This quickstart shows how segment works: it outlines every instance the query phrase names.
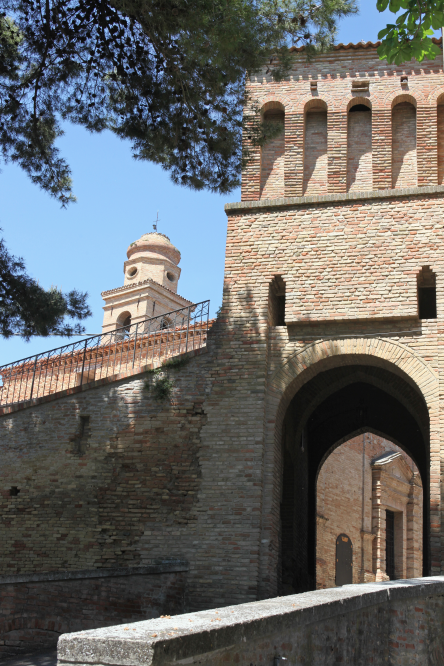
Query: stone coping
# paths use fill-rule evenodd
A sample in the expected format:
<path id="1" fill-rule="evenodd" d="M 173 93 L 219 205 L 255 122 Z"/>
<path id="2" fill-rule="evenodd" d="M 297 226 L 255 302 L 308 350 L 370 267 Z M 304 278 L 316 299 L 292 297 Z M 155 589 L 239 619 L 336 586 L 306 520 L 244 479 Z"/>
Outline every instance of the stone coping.
<path id="1" fill-rule="evenodd" d="M 210 663 L 212 653 L 251 641 L 260 641 L 268 635 L 327 620 L 332 617 L 348 613 L 352 614 L 375 605 L 412 599 L 419 599 L 444 594 L 444 576 L 352 585 L 310 592 L 193 613 L 144 621 L 116 626 L 61 635 L 58 644 L 58 666 L 65 664 L 95 664 L 121 666 L 146 666 L 190 661 L 198 655 L 206 655 L 205 663 Z"/>
<path id="2" fill-rule="evenodd" d="M 312 204 L 321 204 L 343 202 L 350 202 L 362 200 L 377 200 L 397 197 L 420 196 L 426 194 L 444 194 L 444 185 L 429 186 L 397 189 L 364 191 L 362 192 L 334 193 L 325 195 L 315 195 L 300 197 L 292 197 L 251 201 L 245 201 L 225 204 L 224 209 L 226 213 L 249 210 L 288 207 L 306 206 Z"/>
<path id="3" fill-rule="evenodd" d="M 122 577 L 138 575 L 153 575 L 166 573 L 185 572 L 189 570 L 189 565 L 186 560 L 178 559 L 166 559 L 153 564 L 138 567 L 124 568 L 111 568 L 80 570 L 57 571 L 23 574 L 6 575 L 0 576 L 0 585 L 6 585 L 20 583 L 59 581 L 90 579 L 113 577 Z"/>
<path id="4" fill-rule="evenodd" d="M 205 346 L 167 358 L 161 358 L 161 362 L 156 361 L 143 366 L 138 366 L 137 368 L 122 372 L 74 387 L 36 398 L 20 403 L 13 404 L 8 406 L 0 406 L 0 418 L 18 411 L 56 400 L 92 389 L 97 388 L 131 377 L 136 377 L 162 365 L 164 361 L 175 360 L 185 358 L 190 358 L 207 352 L 207 346 Z"/>

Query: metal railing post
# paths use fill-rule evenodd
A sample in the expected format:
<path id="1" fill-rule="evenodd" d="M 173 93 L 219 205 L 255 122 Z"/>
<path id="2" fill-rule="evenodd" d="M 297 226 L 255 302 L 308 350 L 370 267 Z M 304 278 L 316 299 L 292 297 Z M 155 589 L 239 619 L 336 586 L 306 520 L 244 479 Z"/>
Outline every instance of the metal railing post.
<path id="1" fill-rule="evenodd" d="M 34 365 L 32 382 L 31 386 L 30 399 L 32 399 L 33 392 L 35 380 L 36 370 L 37 361 L 37 357 L 36 355 Z"/>
<path id="2" fill-rule="evenodd" d="M 81 373 L 80 386 L 82 386 L 83 382 L 83 378 L 85 363 L 86 356 L 86 352 L 88 340 L 87 338 L 84 345 L 83 356 L 82 369 Z"/>
<path id="3" fill-rule="evenodd" d="M 134 345 L 133 358 L 132 367 L 134 368 L 135 363 L 136 351 L 137 340 L 138 330 L 138 323 L 137 321 L 136 326 L 134 341 Z"/>
<path id="4" fill-rule="evenodd" d="M 186 341 L 185 350 L 185 354 L 188 350 L 188 339 L 190 324 L 190 320 L 191 306 L 188 307 L 187 322 Z"/>
<path id="5" fill-rule="evenodd" d="M 123 365 L 123 348 L 126 344 L 126 364 L 129 364 L 130 345 L 133 340 L 132 367 L 162 358 L 188 352 L 191 348 L 190 336 L 193 337 L 193 349 L 204 344 L 209 325 L 209 300 L 136 322 L 128 333 L 124 327 L 110 333 L 97 335 L 75 343 L 57 348 L 41 354 L 37 354 L 0 367 L 0 378 L 3 385 L 0 396 L 0 404 L 4 405 L 29 400 L 36 396 L 50 394 L 78 384 L 82 385 L 86 373 L 89 381 L 91 377 L 92 367 L 99 377 L 117 372 L 117 364 Z M 25 395 L 21 395 L 26 371 Z M 90 355 L 87 366 L 86 355 L 89 349 Z M 143 358 L 143 346 L 147 347 Z M 206 313 L 206 327 L 203 326 Z M 39 375 L 37 378 L 37 366 L 39 366 Z M 141 334 L 139 334 L 139 324 L 141 324 Z M 135 328 L 134 339 L 131 332 Z M 123 330 L 127 336 L 122 338 Z M 199 340 L 195 339 L 199 331 Z M 141 347 L 138 353 L 137 344 Z M 185 317 L 187 322 L 185 331 Z M 28 382 L 31 374 L 32 380 Z"/>

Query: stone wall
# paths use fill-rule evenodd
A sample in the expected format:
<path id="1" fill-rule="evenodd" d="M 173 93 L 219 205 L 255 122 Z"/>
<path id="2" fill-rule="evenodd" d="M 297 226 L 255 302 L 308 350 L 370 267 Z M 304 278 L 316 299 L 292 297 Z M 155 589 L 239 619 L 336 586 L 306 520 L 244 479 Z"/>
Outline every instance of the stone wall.
<path id="1" fill-rule="evenodd" d="M 0 576 L 0 660 L 10 655 L 16 655 L 49 646 L 55 646 L 60 634 L 113 625 L 117 623 L 151 619 L 164 615 L 180 614 L 184 608 L 185 577 L 188 567 L 186 562 L 170 561 L 144 568 L 74 571 L 70 573 L 36 574 L 24 576 Z"/>
<path id="2" fill-rule="evenodd" d="M 226 608 L 93 631 L 61 636 L 58 645 L 58 666 L 105 664 L 143 666 L 174 664 L 226 665 L 243 663 L 329 666 L 334 663 L 369 664 L 376 666 L 425 666 L 438 666 L 444 662 L 444 642 L 442 631 L 444 616 L 444 581 L 443 577 L 359 586 L 352 585 L 332 590 L 325 590 Z"/>

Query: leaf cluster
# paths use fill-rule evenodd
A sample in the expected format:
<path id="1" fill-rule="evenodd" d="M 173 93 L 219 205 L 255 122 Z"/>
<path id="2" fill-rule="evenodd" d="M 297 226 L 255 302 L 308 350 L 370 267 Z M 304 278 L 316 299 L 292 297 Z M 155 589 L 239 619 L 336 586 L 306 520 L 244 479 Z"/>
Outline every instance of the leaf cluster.
<path id="1" fill-rule="evenodd" d="M 157 368 L 147 371 L 154 376 L 152 381 L 146 380 L 144 384 L 145 389 L 150 392 L 156 401 L 162 401 L 166 399 L 170 399 L 176 383 L 174 379 L 171 378 L 168 371 L 179 369 L 185 366 L 189 363 L 190 359 L 189 357 L 181 357 L 177 358 L 173 358 L 163 362 L 161 366 Z"/>
<path id="2" fill-rule="evenodd" d="M 291 63 L 290 46 L 305 46 L 308 55 L 330 48 L 335 39 L 337 20 L 356 11 L 356 0 L 211 0 L 0 0 L 0 149 L 5 161 L 12 160 L 21 166 L 33 181 L 65 205 L 74 199 L 69 166 L 60 155 L 56 145 L 64 120 L 77 123 L 96 133 L 110 128 L 118 137 L 131 141 L 134 158 L 158 163 L 170 173 L 174 182 L 199 190 L 204 188 L 225 194 L 239 184 L 241 168 L 249 156 L 241 151 L 241 137 L 244 126 L 243 109 L 246 103 L 245 79 L 265 66 L 277 81 L 285 76 Z M 259 115 L 252 129 L 258 143 L 267 139 Z"/>
<path id="3" fill-rule="evenodd" d="M 397 18 L 395 24 L 388 24 L 386 28 L 379 32 L 378 37 L 382 42 L 378 49 L 378 54 L 381 59 L 385 59 L 389 64 L 394 63 L 398 65 L 413 58 L 420 62 L 426 59 L 432 60 L 441 53 L 441 49 L 432 40 L 434 31 L 440 29 L 444 24 L 444 0 L 377 0 L 377 8 L 381 12 L 387 9 L 394 13 L 404 10 Z"/>
<path id="4" fill-rule="evenodd" d="M 4 240 L 0 238 L 0 335 L 6 339 L 14 335 L 19 335 L 28 341 L 32 336 L 40 336 L 57 335 L 68 336 L 84 333 L 84 329 L 78 322 L 66 323 L 66 318 L 73 320 L 82 320 L 92 314 L 86 302 L 87 295 L 74 290 L 68 293 L 62 293 L 57 287 L 52 287 L 48 290 L 43 289 L 38 283 L 27 274 L 23 260 L 10 254 L 5 245 Z"/>

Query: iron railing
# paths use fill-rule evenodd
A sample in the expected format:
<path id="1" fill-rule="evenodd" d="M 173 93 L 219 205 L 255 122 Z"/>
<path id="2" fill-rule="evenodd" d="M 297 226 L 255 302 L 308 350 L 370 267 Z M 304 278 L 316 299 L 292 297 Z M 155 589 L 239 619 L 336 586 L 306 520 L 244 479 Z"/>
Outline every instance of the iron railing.
<path id="1" fill-rule="evenodd" d="M 0 405 L 9 405 L 22 402 L 61 391 L 150 364 L 160 362 L 173 356 L 205 346 L 209 325 L 209 300 L 154 317 L 109 332 L 94 336 L 45 352 L 0 367 Z"/>

